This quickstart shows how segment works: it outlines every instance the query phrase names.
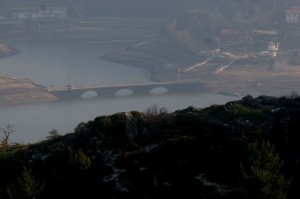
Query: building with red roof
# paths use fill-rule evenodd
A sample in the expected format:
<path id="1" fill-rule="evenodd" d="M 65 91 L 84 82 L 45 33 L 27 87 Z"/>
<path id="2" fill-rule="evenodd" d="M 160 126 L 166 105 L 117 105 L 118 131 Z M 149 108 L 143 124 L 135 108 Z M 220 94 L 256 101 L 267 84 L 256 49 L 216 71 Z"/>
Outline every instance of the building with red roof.
<path id="1" fill-rule="evenodd" d="M 286 22 L 289 23 L 296 23 L 300 22 L 300 6 L 292 6 L 294 7 L 290 7 L 290 8 L 285 10 L 286 18 Z"/>

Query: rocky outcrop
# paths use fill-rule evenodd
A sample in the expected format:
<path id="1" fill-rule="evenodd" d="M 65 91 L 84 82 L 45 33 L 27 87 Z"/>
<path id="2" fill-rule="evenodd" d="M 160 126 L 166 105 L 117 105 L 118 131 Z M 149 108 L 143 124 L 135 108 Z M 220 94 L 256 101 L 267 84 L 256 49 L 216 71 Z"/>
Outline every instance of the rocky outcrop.
<path id="1" fill-rule="evenodd" d="M 125 130 L 129 141 L 131 141 L 137 136 L 138 132 L 136 122 L 136 120 L 130 112 L 126 112 L 125 115 L 126 115 L 126 119 L 125 121 L 126 125 L 124 126 L 126 126 L 126 130 Z"/>

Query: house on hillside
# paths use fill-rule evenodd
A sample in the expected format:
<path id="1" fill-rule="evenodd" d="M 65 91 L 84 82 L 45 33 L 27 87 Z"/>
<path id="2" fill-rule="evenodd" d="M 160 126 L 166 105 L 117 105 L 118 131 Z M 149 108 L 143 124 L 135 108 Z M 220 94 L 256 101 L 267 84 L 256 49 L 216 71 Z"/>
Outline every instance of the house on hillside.
<path id="1" fill-rule="evenodd" d="M 67 16 L 67 8 L 65 7 L 50 7 L 42 6 L 40 7 L 16 7 L 12 9 L 12 11 L 11 15 L 13 19 L 20 19 L 18 20 L 26 19 L 30 20 L 37 19 L 57 19 L 66 18 Z"/>
<path id="2" fill-rule="evenodd" d="M 292 6 L 294 7 L 290 7 L 290 8 L 285 10 L 286 18 L 286 22 L 289 23 L 296 23 L 300 22 L 300 6 Z"/>

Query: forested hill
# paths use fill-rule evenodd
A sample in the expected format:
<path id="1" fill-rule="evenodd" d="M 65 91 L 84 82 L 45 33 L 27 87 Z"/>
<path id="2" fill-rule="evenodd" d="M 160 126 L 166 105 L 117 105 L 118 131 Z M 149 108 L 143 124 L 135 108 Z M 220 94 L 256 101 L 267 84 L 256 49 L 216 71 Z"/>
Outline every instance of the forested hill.
<path id="1" fill-rule="evenodd" d="M 151 107 L 144 113 L 135 111 L 98 117 L 91 121 L 79 124 L 72 133 L 62 136 L 54 135 L 47 140 L 39 143 L 26 145 L 11 145 L 2 141 L 0 161 L 0 198 L 157 198 L 204 198 L 215 199 L 219 198 L 244 199 L 264 198 L 269 199 L 300 198 L 300 170 L 300 148 L 298 135 L 300 124 L 300 97 L 292 96 L 279 98 L 263 96 L 256 98 L 248 96 L 239 101 L 230 102 L 224 105 L 214 105 L 203 109 L 192 107 L 170 113 L 163 108 Z"/>

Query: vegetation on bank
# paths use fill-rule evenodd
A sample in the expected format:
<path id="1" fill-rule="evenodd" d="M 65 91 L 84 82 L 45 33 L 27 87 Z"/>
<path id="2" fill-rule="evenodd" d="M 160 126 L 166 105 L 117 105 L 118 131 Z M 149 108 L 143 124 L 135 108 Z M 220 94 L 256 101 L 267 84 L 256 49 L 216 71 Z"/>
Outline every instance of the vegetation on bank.
<path id="1" fill-rule="evenodd" d="M 249 199 L 258 198 L 271 199 L 300 198 L 299 185 L 300 173 L 298 136 L 300 116 L 300 97 L 293 96 L 279 98 L 263 96 L 256 98 L 248 96 L 239 101 L 230 102 L 224 105 L 215 105 L 202 109 L 191 107 L 168 114 L 166 109 L 153 106 L 143 113 L 135 111 L 123 113 L 118 113 L 108 116 L 100 116 L 91 121 L 79 124 L 72 133 L 61 136 L 53 131 L 48 139 L 39 143 L 26 145 L 8 145 L 4 135 L 0 155 L 0 198 L 180 198 L 240 198 Z M 10 136 L 11 126 L 0 131 L 6 135 Z"/>

